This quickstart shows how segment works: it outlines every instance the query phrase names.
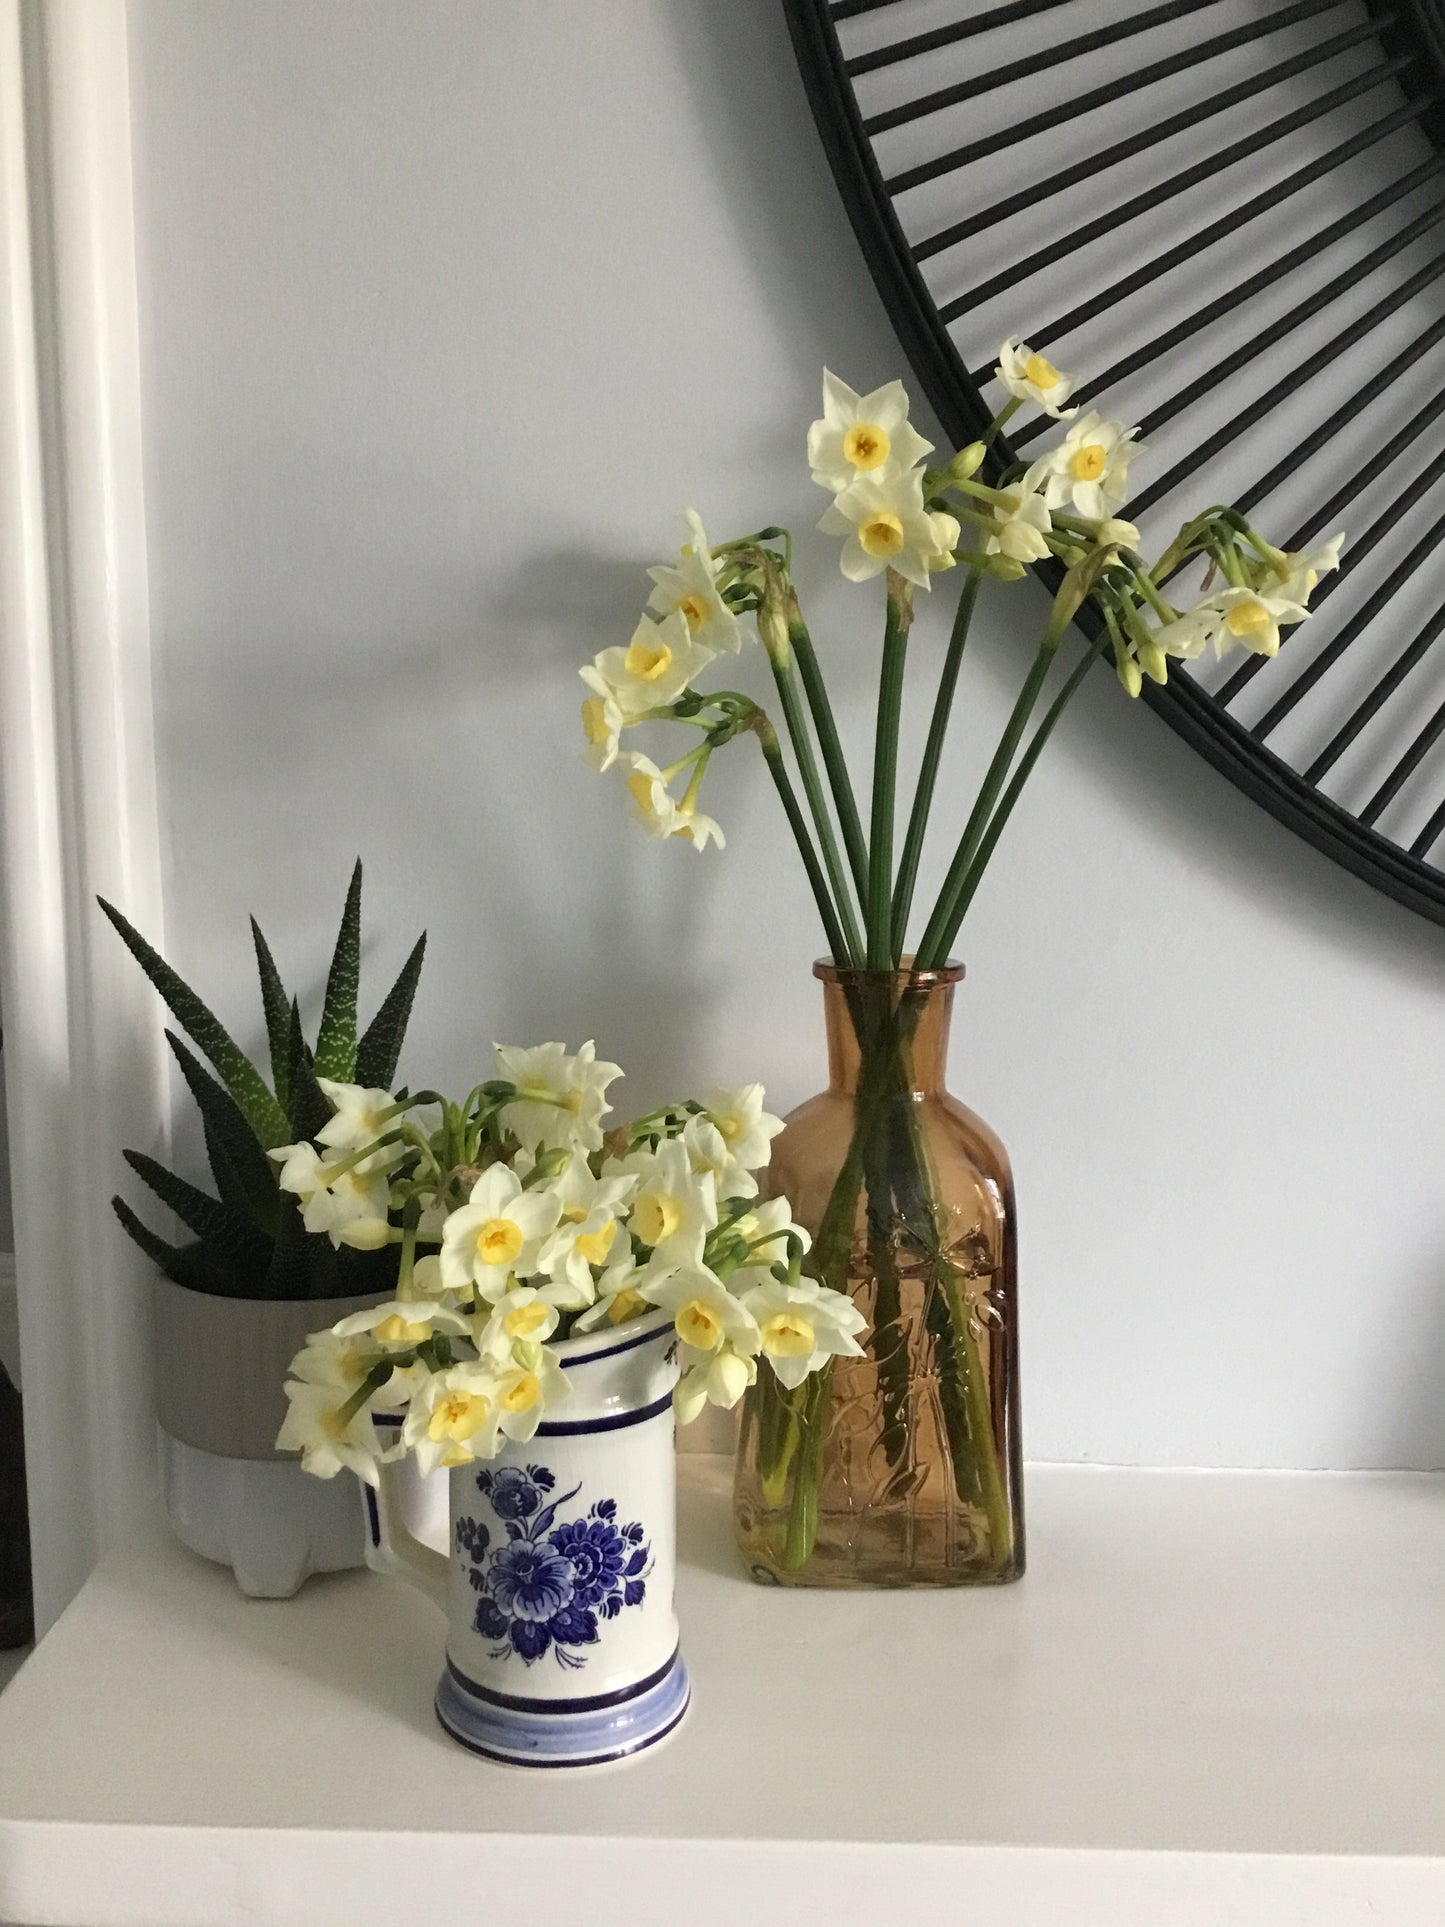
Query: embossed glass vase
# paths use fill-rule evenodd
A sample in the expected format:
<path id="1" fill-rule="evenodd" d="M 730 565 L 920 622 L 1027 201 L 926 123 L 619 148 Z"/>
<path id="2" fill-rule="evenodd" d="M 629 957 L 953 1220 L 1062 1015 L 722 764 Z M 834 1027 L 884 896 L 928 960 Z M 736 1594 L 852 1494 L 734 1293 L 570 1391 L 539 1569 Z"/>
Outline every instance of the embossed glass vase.
<path id="1" fill-rule="evenodd" d="M 873 973 L 818 963 L 814 973 L 824 984 L 830 1087 L 791 1114 L 764 1175 L 815 1239 L 806 1268 L 822 1282 L 849 1294 L 868 1321 L 863 1357 L 839 1359 L 789 1392 L 765 1366 L 744 1407 L 735 1486 L 735 1516 L 740 1547 L 755 1578 L 794 1586 L 895 1587 L 997 1583 L 1019 1577 L 1024 1565 L 1017 1378 L 1015 1210 L 1008 1156 L 993 1132 L 944 1088 L 951 1006 L 963 968 Z"/>
<path id="2" fill-rule="evenodd" d="M 443 1728 L 468 1749 L 511 1765 L 545 1767 L 594 1766 L 623 1759 L 667 1737 L 688 1710 L 689 1688 L 674 1609 L 676 1487 L 672 1390 L 678 1376 L 672 1315 L 659 1311 L 630 1325 L 562 1341 L 555 1348 L 572 1390 L 525 1444 L 504 1440 L 497 1458 L 452 1469 L 450 1558 L 421 1542 L 406 1528 L 401 1465 L 382 1465 L 378 1491 L 365 1487 L 370 1564 L 410 1579 L 432 1598 L 447 1618 L 446 1660 L 434 1705 Z"/>

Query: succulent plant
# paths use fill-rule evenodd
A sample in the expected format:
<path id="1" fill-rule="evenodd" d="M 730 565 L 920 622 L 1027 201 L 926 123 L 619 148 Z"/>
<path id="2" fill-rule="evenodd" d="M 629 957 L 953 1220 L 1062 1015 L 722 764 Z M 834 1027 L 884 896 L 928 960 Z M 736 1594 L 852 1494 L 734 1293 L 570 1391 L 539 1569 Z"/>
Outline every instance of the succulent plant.
<path id="1" fill-rule="evenodd" d="M 193 1242 L 173 1245 L 148 1227 L 119 1195 L 111 1203 L 124 1229 L 168 1279 L 197 1291 L 243 1298 L 320 1299 L 387 1289 L 397 1273 L 397 1247 L 367 1252 L 335 1248 L 324 1234 L 306 1232 L 296 1197 L 279 1191 L 272 1148 L 313 1136 L 332 1113 L 317 1078 L 391 1088 L 424 957 L 424 932 L 367 1028 L 358 1034 L 362 865 L 357 860 L 332 958 L 314 1050 L 303 1034 L 297 1001 L 287 994 L 262 930 L 251 920 L 269 1048 L 270 1081 L 248 1058 L 207 1006 L 114 906 L 99 898 L 100 906 L 210 1068 L 169 1028 L 165 1034 L 199 1110 L 216 1195 L 204 1191 L 140 1152 L 123 1152 L 130 1167 L 193 1235 Z"/>

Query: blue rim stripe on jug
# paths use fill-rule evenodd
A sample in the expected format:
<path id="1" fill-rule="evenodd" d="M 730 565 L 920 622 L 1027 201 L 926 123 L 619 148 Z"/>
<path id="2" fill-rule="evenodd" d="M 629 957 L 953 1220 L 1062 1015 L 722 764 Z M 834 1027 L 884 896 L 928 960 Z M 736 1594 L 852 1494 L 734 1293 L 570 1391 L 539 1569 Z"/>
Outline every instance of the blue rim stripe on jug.
<path id="1" fill-rule="evenodd" d="M 661 1338 L 672 1335 L 672 1326 L 660 1326 L 601 1350 L 573 1355 L 563 1354 L 562 1363 L 569 1367 L 590 1363 L 615 1356 Z"/>
<path id="2" fill-rule="evenodd" d="M 577 1698 L 546 1700 L 504 1694 L 488 1688 L 473 1680 L 447 1655 L 447 1669 L 460 1686 L 473 1697 L 506 1710 L 547 1715 L 587 1713 L 621 1705 L 657 1687 L 678 1662 L 680 1648 L 675 1647 L 668 1660 L 654 1673 L 630 1686 L 612 1692 Z"/>
<path id="3" fill-rule="evenodd" d="M 451 1739 L 478 1757 L 500 1764 L 523 1767 L 529 1770 L 548 1769 L 572 1769 L 616 1763 L 642 1751 L 666 1738 L 682 1721 L 689 1709 L 690 1699 L 682 1707 L 668 1725 L 642 1738 L 611 1751 L 584 1757 L 548 1760 L 518 1756 L 495 1750 L 469 1739 L 450 1725 L 438 1707 L 436 1711 L 439 1723 Z"/>
<path id="4" fill-rule="evenodd" d="M 619 1706 L 610 1706 L 557 1719 L 532 1711 L 508 1711 L 470 1695 L 449 1665 L 438 1687 L 434 1709 L 444 1730 L 467 1749 L 490 1760 L 521 1767 L 572 1767 L 598 1765 L 623 1759 L 661 1740 L 675 1729 L 690 1704 L 690 1680 L 680 1654 L 676 1652 L 660 1679 Z"/>
<path id="5" fill-rule="evenodd" d="M 577 1436 L 619 1430 L 656 1418 L 672 1405 L 672 1397 L 670 1392 L 648 1406 L 629 1412 L 599 1417 L 587 1420 L 544 1422 L 538 1425 L 535 1436 L 544 1437 Z"/>

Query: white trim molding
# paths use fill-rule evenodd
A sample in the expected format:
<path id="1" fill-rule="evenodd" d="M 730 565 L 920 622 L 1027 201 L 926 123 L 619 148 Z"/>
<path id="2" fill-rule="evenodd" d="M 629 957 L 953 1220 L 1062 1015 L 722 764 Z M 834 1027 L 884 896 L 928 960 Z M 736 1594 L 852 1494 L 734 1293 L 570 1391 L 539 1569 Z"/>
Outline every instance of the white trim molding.
<path id="1" fill-rule="evenodd" d="M 153 1483 L 144 1261 L 130 1251 L 108 1210 L 122 1142 L 152 1149 L 164 1132 L 166 1079 L 150 990 L 94 909 L 96 892 L 114 898 L 154 940 L 162 934 L 161 868 L 152 726 L 128 56 L 125 0 L 0 0 L 0 800 L 0 966 L 38 1618 L 47 1625 L 79 1586 L 99 1554 L 144 1508 Z"/>

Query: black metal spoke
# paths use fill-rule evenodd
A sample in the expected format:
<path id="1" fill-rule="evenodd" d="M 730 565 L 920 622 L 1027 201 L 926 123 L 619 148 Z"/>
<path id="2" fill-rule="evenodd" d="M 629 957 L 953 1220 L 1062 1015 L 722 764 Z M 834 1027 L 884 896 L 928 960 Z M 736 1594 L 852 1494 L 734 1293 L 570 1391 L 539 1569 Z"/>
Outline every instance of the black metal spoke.
<path id="1" fill-rule="evenodd" d="M 1440 805 L 1430 817 L 1421 833 L 1410 846 L 1410 855 L 1423 859 L 1427 857 L 1435 844 L 1445 832 L 1445 800 Z"/>
<path id="2" fill-rule="evenodd" d="M 1165 0 L 1146 11 L 1036 52 L 943 91 L 947 98 L 931 97 L 942 105 L 958 104 L 1038 72 L 1107 47 L 1215 4 L 1215 0 Z M 1023 1 L 921 34 L 848 60 L 846 70 L 852 78 L 952 45 L 1015 21 L 1038 9 Z M 905 117 L 911 119 L 935 110 L 923 103 L 911 103 Z M 1341 0 L 1317 0 L 1321 9 Z M 875 132 L 883 117 L 868 126 Z"/>
<path id="3" fill-rule="evenodd" d="M 924 259 L 1039 201 L 1064 191 L 1136 155 L 1372 39 L 1375 29 L 1365 22 L 1227 88 L 1186 111 L 1167 115 L 1133 136 L 1098 151 L 1087 160 L 1048 177 L 986 210 L 986 216 L 958 222 L 914 245 L 915 259 Z M 890 177 L 885 184 L 889 193 L 903 193 L 1058 126 L 1150 83 L 1135 76 L 1016 122 L 1010 126 Z"/>
<path id="4" fill-rule="evenodd" d="M 1371 827 L 1398 794 L 1430 749 L 1445 731 L 1445 701 L 1442 701 L 1410 746 L 1360 813 L 1360 820 Z"/>
<path id="5" fill-rule="evenodd" d="M 1303 774 L 1303 780 L 1312 786 L 1318 784 L 1413 670 L 1426 656 L 1445 628 L 1445 603 L 1441 604 L 1405 651 L 1395 660 Z"/>

